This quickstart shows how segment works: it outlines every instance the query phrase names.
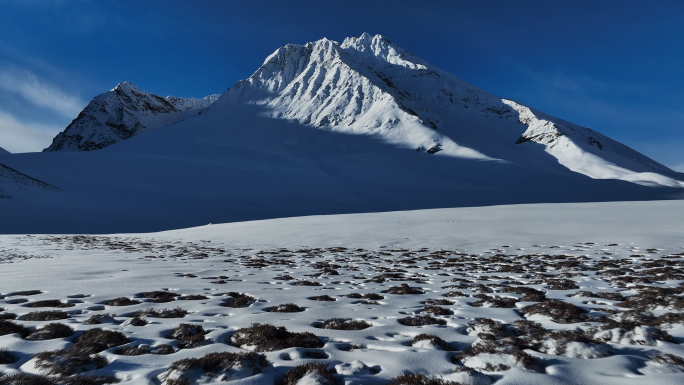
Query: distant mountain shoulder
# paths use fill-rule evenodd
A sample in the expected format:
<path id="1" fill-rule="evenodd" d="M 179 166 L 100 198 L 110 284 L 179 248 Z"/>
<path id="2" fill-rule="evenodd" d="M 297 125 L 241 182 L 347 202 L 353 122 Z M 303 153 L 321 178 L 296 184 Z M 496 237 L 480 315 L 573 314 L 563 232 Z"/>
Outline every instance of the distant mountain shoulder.
<path id="1" fill-rule="evenodd" d="M 59 187 L 43 181 L 33 178 L 1 163 L 0 164 L 0 199 L 11 199 L 12 197 L 8 191 L 15 191 L 25 193 L 34 194 L 39 191 L 47 191 L 58 192 L 62 191 Z"/>
<path id="2" fill-rule="evenodd" d="M 0 154 L 10 154 L 10 152 L 1 147 L 0 148 Z"/>
<path id="3" fill-rule="evenodd" d="M 113 89 L 94 98 L 71 124 L 54 138 L 52 144 L 43 151 L 88 151 L 100 149 L 131 137 L 148 130 L 175 123 L 194 115 L 210 105 L 218 99 L 219 95 L 211 95 L 201 99 L 168 96 L 164 98 L 141 90 L 129 82 L 119 84 Z"/>

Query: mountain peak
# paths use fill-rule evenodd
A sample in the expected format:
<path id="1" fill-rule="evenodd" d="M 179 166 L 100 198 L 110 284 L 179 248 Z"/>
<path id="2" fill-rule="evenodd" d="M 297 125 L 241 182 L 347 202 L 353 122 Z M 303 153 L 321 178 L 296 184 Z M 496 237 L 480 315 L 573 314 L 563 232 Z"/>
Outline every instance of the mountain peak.
<path id="1" fill-rule="evenodd" d="M 95 97 L 69 126 L 55 137 L 52 144 L 43 151 L 87 151 L 100 149 L 129 138 L 145 131 L 172 124 L 195 115 L 199 113 L 218 99 L 219 95 L 211 95 L 201 99 L 176 97 L 170 96 L 162 97 L 141 90 L 130 82 L 126 81 L 119 84 L 113 89 Z"/>
<path id="2" fill-rule="evenodd" d="M 120 90 L 125 91 L 133 91 L 142 92 L 138 87 L 131 83 L 127 81 L 124 81 L 124 82 L 117 84 L 118 85 L 111 90 L 112 91 Z"/>

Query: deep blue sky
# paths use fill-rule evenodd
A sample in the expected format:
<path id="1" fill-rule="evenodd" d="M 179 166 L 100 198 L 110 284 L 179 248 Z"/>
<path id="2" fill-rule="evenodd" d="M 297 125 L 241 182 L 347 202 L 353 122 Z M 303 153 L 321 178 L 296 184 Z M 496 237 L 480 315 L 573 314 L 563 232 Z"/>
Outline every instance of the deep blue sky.
<path id="1" fill-rule="evenodd" d="M 52 136 L 70 122 L 92 97 L 126 80 L 154 94 L 199 97 L 224 91 L 236 81 L 250 76 L 273 50 L 288 43 L 302 44 L 325 37 L 339 41 L 365 32 L 384 35 L 403 48 L 473 84 L 499 96 L 515 99 L 548 113 L 597 130 L 665 164 L 684 171 L 684 26 L 684 2 L 680 1 L 353 1 L 184 1 L 162 0 L 128 1 L 66 0 L 62 1 L 0 0 L 0 146 L 12 151 L 37 151 L 48 145 Z"/>

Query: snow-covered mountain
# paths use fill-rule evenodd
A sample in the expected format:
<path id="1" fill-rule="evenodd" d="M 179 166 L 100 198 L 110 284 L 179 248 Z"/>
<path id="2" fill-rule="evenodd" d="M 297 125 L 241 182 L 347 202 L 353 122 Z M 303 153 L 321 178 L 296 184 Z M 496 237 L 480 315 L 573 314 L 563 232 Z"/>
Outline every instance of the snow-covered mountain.
<path id="1" fill-rule="evenodd" d="M 44 191 L 55 192 L 63 191 L 54 185 L 53 185 L 31 177 L 1 163 L 0 164 L 0 199 L 11 199 L 13 195 L 9 193 L 27 193 L 33 195 Z"/>
<path id="2" fill-rule="evenodd" d="M 0 148 L 0 154 L 10 154 L 10 152 L 1 147 Z"/>
<path id="3" fill-rule="evenodd" d="M 486 160 L 502 160 L 537 168 L 564 168 L 598 179 L 622 179 L 642 184 L 684 187 L 680 182 L 670 177 L 676 173 L 661 164 L 593 130 L 558 119 L 511 100 L 504 99 L 481 90 L 415 56 L 379 35 L 374 36 L 364 33 L 360 38 L 346 38 L 341 44 L 325 39 L 303 45 L 288 45 L 275 51 L 249 79 L 239 82 L 225 93 L 222 99 L 235 103 L 252 103 L 266 106 L 272 118 L 296 120 L 300 123 L 347 134 L 366 134 L 375 136 L 384 141 L 431 154 Z M 558 161 L 550 163 L 548 157 L 539 157 L 539 147 Z"/>
<path id="4" fill-rule="evenodd" d="M 58 151 L 0 156 L 0 163 L 59 186 L 65 193 L 36 196 L 18 196 L 0 201 L 0 232 L 24 233 L 77 232 L 147 232 L 206 224 L 297 216 L 533 203 L 684 199 L 683 176 L 594 131 L 544 114 L 527 106 L 485 92 L 407 52 L 382 37 L 365 35 L 338 43 L 325 39 L 303 45 L 288 45 L 275 51 L 251 77 L 235 84 L 208 107 L 179 114 L 170 113 L 167 127 L 147 130 L 110 146 L 102 151 Z M 77 149 L 80 141 L 93 148 L 117 131 L 105 123 L 118 115 L 105 111 L 101 114 L 88 113 L 78 122 L 89 136 L 75 137 L 68 148 Z M 140 96 L 120 99 L 111 91 L 112 103 L 102 104 L 129 117 L 148 128 L 142 116 L 157 122 L 168 115 L 151 113 Z M 143 95 L 142 91 L 121 92 L 126 95 Z M 99 125 L 86 126 L 91 119 Z"/>
<path id="5" fill-rule="evenodd" d="M 131 137 L 145 131 L 174 123 L 195 115 L 218 99 L 219 95 L 211 95 L 201 99 L 168 96 L 164 98 L 141 90 L 129 82 L 119 84 L 113 89 L 94 98 L 71 124 L 54 138 L 52 144 L 43 151 L 87 151 L 100 149 Z"/>

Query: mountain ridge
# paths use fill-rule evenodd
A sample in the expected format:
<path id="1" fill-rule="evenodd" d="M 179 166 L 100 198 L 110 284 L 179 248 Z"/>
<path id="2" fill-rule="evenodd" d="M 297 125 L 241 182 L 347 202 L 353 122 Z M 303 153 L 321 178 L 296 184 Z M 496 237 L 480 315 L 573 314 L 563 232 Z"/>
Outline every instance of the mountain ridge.
<path id="1" fill-rule="evenodd" d="M 211 95 L 201 99 L 168 96 L 164 98 L 141 90 L 128 81 L 118 84 L 115 88 L 93 98 L 76 119 L 54 138 L 52 144 L 42 151 L 90 151 L 100 149 L 129 138 L 142 132 L 180 121 L 200 112 L 218 99 L 219 95 Z"/>

